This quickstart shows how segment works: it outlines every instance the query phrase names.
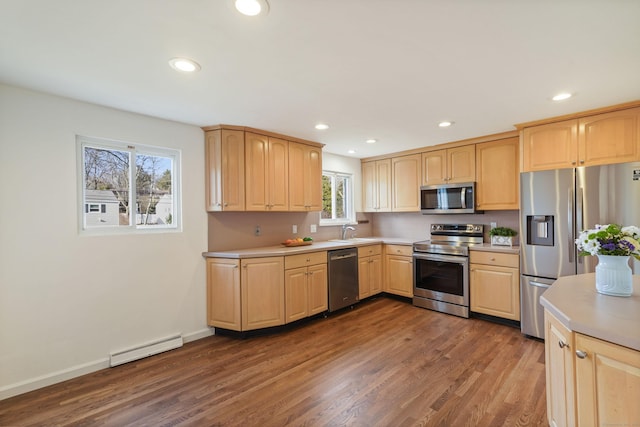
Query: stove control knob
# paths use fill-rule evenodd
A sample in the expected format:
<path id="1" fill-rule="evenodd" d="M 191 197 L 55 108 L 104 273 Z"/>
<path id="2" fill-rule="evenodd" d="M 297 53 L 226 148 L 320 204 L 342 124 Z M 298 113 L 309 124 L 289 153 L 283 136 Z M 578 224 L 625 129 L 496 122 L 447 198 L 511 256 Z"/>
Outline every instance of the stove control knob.
<path id="1" fill-rule="evenodd" d="M 481 227 L 479 225 L 475 225 L 477 226 L 474 226 L 474 231 L 480 231 Z"/>

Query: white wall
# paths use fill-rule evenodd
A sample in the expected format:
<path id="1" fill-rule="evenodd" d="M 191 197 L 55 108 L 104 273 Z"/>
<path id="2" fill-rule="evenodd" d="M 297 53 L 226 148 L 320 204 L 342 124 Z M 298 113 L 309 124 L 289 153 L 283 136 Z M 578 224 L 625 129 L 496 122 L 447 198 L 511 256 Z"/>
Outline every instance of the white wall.
<path id="1" fill-rule="evenodd" d="M 205 281 L 205 263 L 200 254 L 207 249 L 207 217 L 204 207 L 203 133 L 198 127 L 157 119 L 7 86 L 0 86 L 0 399 L 86 372 L 106 367 L 109 353 L 178 333 L 193 339 L 211 334 L 206 326 Z M 165 234 L 104 236 L 79 236 L 78 231 L 77 205 L 76 134 L 179 149 L 182 153 L 183 232 Z"/>

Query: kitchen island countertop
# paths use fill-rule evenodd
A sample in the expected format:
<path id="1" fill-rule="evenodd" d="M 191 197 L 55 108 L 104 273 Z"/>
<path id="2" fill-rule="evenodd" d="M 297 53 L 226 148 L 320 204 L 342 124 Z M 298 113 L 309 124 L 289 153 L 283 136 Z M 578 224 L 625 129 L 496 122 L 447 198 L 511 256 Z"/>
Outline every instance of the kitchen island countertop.
<path id="1" fill-rule="evenodd" d="M 620 297 L 604 295 L 597 292 L 595 288 L 595 273 L 561 277 L 555 281 L 551 287 L 543 293 L 540 299 L 541 304 L 565 326 L 572 331 L 640 351 L 640 275 L 633 275 L 633 295 L 629 297 Z"/>

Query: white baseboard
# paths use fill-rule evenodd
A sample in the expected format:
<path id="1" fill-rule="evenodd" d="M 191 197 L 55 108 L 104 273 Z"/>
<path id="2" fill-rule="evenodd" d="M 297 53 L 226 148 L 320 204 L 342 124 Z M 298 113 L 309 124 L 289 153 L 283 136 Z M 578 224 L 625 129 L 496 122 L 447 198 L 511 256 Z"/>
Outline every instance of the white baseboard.
<path id="1" fill-rule="evenodd" d="M 110 367 L 110 358 L 104 358 L 51 373 L 16 383 L 0 387 L 0 400 L 6 399 L 21 394 L 71 379 Z M 192 332 L 183 336 L 184 344 L 214 335 L 214 328 L 207 328 Z"/>
<path id="2" fill-rule="evenodd" d="M 186 343 L 194 341 L 214 335 L 214 328 L 206 328 L 184 335 L 183 334 L 184 343 Z"/>
<path id="3" fill-rule="evenodd" d="M 11 397 L 51 385 L 94 372 L 104 369 L 109 367 L 109 359 L 105 358 L 91 362 L 41 376 L 5 386 L 0 388 L 0 400 L 6 399 Z"/>

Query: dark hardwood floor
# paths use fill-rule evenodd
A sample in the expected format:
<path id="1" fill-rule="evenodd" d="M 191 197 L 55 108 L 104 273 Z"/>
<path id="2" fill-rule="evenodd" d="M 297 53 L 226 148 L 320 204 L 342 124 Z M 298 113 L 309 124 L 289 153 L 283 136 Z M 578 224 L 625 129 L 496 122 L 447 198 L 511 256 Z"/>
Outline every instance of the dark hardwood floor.
<path id="1" fill-rule="evenodd" d="M 0 426 L 106 425 L 113 426 L 344 426 L 546 426 L 544 363 L 544 343 L 521 336 L 519 329 L 476 319 L 464 319 L 415 307 L 397 300 L 381 297 L 360 304 L 354 308 L 275 334 L 244 339 L 214 336 L 190 343 L 179 349 L 117 367 L 104 370 L 5 400 L 0 402 Z"/>

